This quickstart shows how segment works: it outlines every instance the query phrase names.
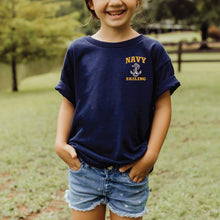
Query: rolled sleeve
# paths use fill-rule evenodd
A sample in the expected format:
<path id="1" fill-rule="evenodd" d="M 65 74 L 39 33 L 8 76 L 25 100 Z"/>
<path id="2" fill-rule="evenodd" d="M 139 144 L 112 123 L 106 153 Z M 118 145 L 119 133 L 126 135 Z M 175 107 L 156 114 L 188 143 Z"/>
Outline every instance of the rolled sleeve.
<path id="1" fill-rule="evenodd" d="M 68 87 L 68 85 L 66 85 L 61 79 L 55 88 L 58 92 L 66 98 L 75 106 L 75 97 L 74 93 L 71 88 Z"/>
<path id="2" fill-rule="evenodd" d="M 76 101 L 75 100 L 75 59 L 74 52 L 72 47 L 71 45 L 68 49 L 65 57 L 61 75 L 61 78 L 59 82 L 56 86 L 55 89 L 66 98 L 75 106 Z"/>
<path id="3" fill-rule="evenodd" d="M 156 88 L 156 99 L 161 95 L 168 90 L 170 90 L 170 94 L 172 95 L 176 89 L 180 86 L 180 83 L 175 76 L 174 73 L 173 67 L 171 61 L 166 62 L 161 68 L 157 70 L 157 76 L 156 81 L 157 79 Z"/>

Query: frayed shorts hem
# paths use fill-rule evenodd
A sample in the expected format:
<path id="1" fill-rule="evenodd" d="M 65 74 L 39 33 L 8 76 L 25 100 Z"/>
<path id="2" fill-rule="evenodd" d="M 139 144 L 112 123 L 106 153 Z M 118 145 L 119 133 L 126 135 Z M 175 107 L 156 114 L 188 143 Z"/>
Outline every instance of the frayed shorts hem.
<path id="1" fill-rule="evenodd" d="M 121 217 L 125 217 L 134 218 L 142 217 L 143 215 L 148 213 L 148 212 L 147 208 L 143 209 L 145 210 L 140 213 L 138 213 L 134 214 L 133 212 L 133 214 L 116 210 L 110 206 L 108 206 L 111 211 L 117 215 Z"/>
<path id="2" fill-rule="evenodd" d="M 145 214 L 148 214 L 148 211 L 146 207 L 141 213 L 139 213 L 133 214 L 117 210 L 116 210 L 103 200 L 101 200 L 92 204 L 91 206 L 86 208 L 87 209 L 81 209 L 76 207 L 72 205 L 71 206 L 71 202 L 69 198 L 68 200 L 68 194 L 69 190 L 66 190 L 65 193 L 64 198 L 67 203 L 68 203 L 70 208 L 75 210 L 78 211 L 84 212 L 93 210 L 98 206 L 102 204 L 107 205 L 109 207 L 110 211 L 119 216 L 122 217 L 136 218 L 141 217 Z"/>
<path id="3" fill-rule="evenodd" d="M 78 208 L 72 205 L 71 206 L 71 202 L 69 198 L 68 200 L 68 194 L 69 190 L 66 190 L 65 193 L 64 198 L 67 203 L 68 203 L 70 208 L 76 210 L 76 211 L 80 211 L 84 212 L 94 210 L 97 206 L 101 204 L 105 204 L 104 201 L 104 200 L 99 201 L 94 203 L 89 207 L 88 207 L 85 209 Z"/>
<path id="4" fill-rule="evenodd" d="M 132 182 L 129 176 L 129 170 L 123 173 L 120 172 L 118 167 L 113 167 L 112 169 L 104 168 L 102 169 L 90 166 L 83 161 L 82 162 L 80 170 L 74 171 L 69 168 L 69 173 L 68 177 L 69 183 L 69 190 L 67 190 L 65 195 L 65 199 L 69 205 L 69 207 L 77 211 L 83 211 L 81 212 L 89 211 L 95 209 L 98 205 L 102 204 L 107 205 L 110 211 L 115 214 L 121 217 L 125 217 L 136 218 L 143 216 L 147 211 L 146 207 L 147 199 L 149 195 L 148 178 L 147 176 L 141 183 L 136 183 Z"/>

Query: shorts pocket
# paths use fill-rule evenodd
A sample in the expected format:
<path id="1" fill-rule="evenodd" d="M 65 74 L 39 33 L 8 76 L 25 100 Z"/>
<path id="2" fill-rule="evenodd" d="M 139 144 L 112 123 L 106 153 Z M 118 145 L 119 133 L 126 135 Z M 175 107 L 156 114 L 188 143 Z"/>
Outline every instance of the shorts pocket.
<path id="1" fill-rule="evenodd" d="M 142 181 L 138 183 L 134 182 L 130 179 L 129 175 L 128 174 L 129 182 L 131 182 L 133 184 L 141 185 L 146 183 L 148 180 L 148 176 L 143 180 Z"/>
<path id="2" fill-rule="evenodd" d="M 146 184 L 147 181 L 148 183 L 148 176 L 146 176 L 146 178 L 139 183 L 134 182 L 131 180 L 129 175 L 130 171 L 130 169 L 127 173 L 126 171 L 126 176 L 129 183 L 136 185 L 139 185 Z"/>
<path id="3" fill-rule="evenodd" d="M 82 171 L 84 166 L 84 162 L 82 161 L 81 160 L 81 165 L 79 169 L 78 170 L 74 170 L 69 167 L 69 171 L 72 173 L 78 173 Z"/>

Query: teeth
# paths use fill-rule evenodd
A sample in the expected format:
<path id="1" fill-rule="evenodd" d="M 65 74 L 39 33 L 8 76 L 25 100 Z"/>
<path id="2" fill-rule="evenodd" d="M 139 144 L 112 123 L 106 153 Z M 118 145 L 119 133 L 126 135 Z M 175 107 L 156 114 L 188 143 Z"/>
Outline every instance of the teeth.
<path id="1" fill-rule="evenodd" d="M 114 16 L 122 14 L 124 11 L 120 11 L 122 12 L 116 12 L 118 13 L 114 12 L 116 13 L 112 12 L 108 12 L 108 14 Z"/>

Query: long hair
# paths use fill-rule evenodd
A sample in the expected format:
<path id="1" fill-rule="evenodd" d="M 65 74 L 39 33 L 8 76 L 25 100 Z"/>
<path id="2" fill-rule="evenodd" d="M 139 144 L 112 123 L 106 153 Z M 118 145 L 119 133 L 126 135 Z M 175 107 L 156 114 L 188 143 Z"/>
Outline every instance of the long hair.
<path id="1" fill-rule="evenodd" d="M 90 7 L 92 4 L 92 0 L 85 0 L 86 5 L 90 13 L 91 13 L 94 18 L 98 19 L 98 18 L 94 10 L 93 11 Z"/>

